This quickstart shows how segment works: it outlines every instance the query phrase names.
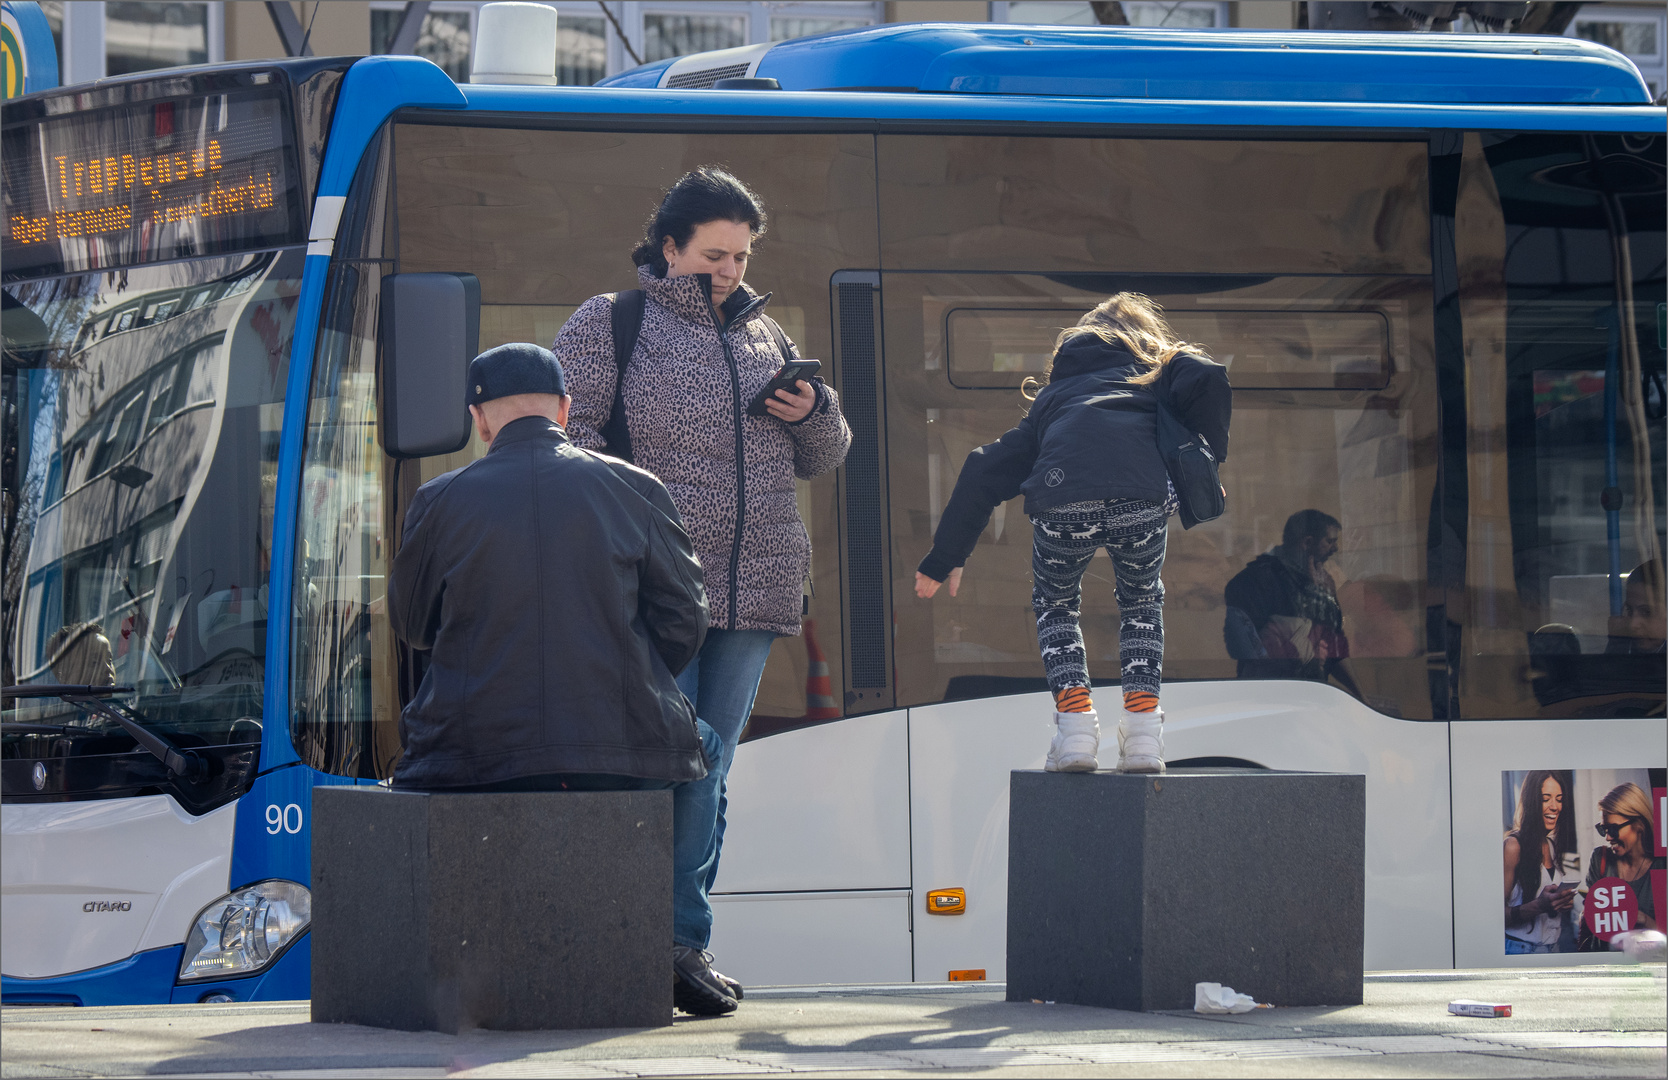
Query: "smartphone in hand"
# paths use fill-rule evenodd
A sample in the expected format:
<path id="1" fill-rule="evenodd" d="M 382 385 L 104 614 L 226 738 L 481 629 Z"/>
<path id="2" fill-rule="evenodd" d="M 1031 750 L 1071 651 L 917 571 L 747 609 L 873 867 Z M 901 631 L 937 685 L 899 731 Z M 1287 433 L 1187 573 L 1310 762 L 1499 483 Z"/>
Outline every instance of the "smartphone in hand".
<path id="1" fill-rule="evenodd" d="M 773 398 L 778 390 L 786 389 L 797 394 L 797 381 L 811 379 L 820 369 L 820 360 L 791 360 L 750 400 L 745 412 L 751 416 L 761 417 L 769 415 L 765 404 Z"/>

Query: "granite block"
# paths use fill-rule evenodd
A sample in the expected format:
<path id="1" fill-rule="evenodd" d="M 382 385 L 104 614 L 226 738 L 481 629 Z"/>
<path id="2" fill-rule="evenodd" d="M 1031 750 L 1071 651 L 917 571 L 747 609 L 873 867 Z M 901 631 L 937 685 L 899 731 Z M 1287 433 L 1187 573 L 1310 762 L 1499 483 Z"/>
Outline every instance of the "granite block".
<path id="1" fill-rule="evenodd" d="M 1197 981 L 1220 982 L 1264 1002 L 1284 1006 L 1361 1004 L 1364 915 L 1365 777 L 1249 769 L 1176 769 L 1161 775 L 1016 771 L 1011 778 L 1007 968 L 1008 1000 L 1038 999 L 1134 1010 L 1191 1009 Z"/>
<path id="2" fill-rule="evenodd" d="M 509 1030 L 662 1026 L 671 1023 L 672 863 L 672 797 L 670 791 L 483 794 L 423 794 L 362 787 L 317 787 L 313 799 L 312 1020 L 453 1033 L 475 1027 Z"/>

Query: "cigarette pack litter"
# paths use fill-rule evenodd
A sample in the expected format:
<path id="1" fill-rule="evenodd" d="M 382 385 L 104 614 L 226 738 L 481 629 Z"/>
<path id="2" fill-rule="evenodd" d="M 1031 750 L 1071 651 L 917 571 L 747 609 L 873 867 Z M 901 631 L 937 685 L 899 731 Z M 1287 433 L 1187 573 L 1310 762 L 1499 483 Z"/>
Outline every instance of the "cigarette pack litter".
<path id="1" fill-rule="evenodd" d="M 1483 1002 L 1464 999 L 1449 1002 L 1448 1012 L 1456 1016 L 1478 1017 L 1511 1017 L 1513 1007 L 1509 1004 Z"/>

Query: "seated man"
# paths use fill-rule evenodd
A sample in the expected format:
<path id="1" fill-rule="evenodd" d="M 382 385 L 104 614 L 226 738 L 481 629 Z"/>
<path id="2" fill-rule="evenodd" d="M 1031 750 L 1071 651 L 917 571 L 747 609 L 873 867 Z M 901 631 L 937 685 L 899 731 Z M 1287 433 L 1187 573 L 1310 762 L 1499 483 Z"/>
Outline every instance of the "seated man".
<path id="1" fill-rule="evenodd" d="M 393 631 L 409 647 L 432 652 L 420 686 L 401 716 L 402 757 L 394 771 L 396 788 L 436 792 L 674 789 L 674 1002 L 687 1012 L 714 1015 L 735 1010 L 739 988 L 713 971 L 705 952 L 712 920 L 705 884 L 715 856 L 718 791 L 707 773 L 721 746 L 674 680 L 696 654 L 707 631 L 707 606 L 701 567 L 668 493 L 654 476 L 627 463 L 578 449 L 563 431 L 569 408 L 561 366 L 549 351 L 532 344 L 508 344 L 485 352 L 470 364 L 466 402 L 488 454 L 419 488 L 406 514 L 403 541 L 391 571 L 388 598 Z"/>

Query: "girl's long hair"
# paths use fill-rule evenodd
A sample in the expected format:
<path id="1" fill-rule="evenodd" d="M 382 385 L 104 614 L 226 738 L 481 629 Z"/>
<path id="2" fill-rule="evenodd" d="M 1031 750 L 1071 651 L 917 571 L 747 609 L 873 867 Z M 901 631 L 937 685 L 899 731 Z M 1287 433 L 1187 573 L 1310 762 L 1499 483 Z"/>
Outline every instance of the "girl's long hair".
<path id="1" fill-rule="evenodd" d="M 1563 865 L 1566 856 L 1576 853 L 1576 840 L 1573 816 L 1573 773 L 1569 770 L 1535 770 L 1527 774 L 1519 790 L 1514 826 L 1508 835 L 1518 838 L 1521 855 L 1513 878 L 1521 891 L 1521 903 L 1528 903 L 1540 893 L 1540 877 L 1546 842 L 1550 839 L 1553 850 L 1553 868 L 1556 873 Z M 1548 778 L 1559 784 L 1563 797 L 1563 807 L 1553 834 L 1549 837 L 1544 827 L 1541 811 L 1541 789 Z"/>
<path id="2" fill-rule="evenodd" d="M 1055 357 L 1068 342 L 1085 335 L 1094 335 L 1107 343 L 1130 352 L 1145 370 L 1128 381 L 1147 386 L 1159 378 L 1165 366 L 1177 355 L 1186 353 L 1208 358 L 1208 352 L 1201 344 L 1185 342 L 1177 337 L 1164 317 L 1162 307 L 1145 295 L 1133 292 L 1121 292 L 1100 303 L 1057 337 L 1054 348 Z M 1040 378 L 1028 377 L 1021 385 L 1022 395 L 1032 401 L 1051 378 L 1054 359 Z"/>

